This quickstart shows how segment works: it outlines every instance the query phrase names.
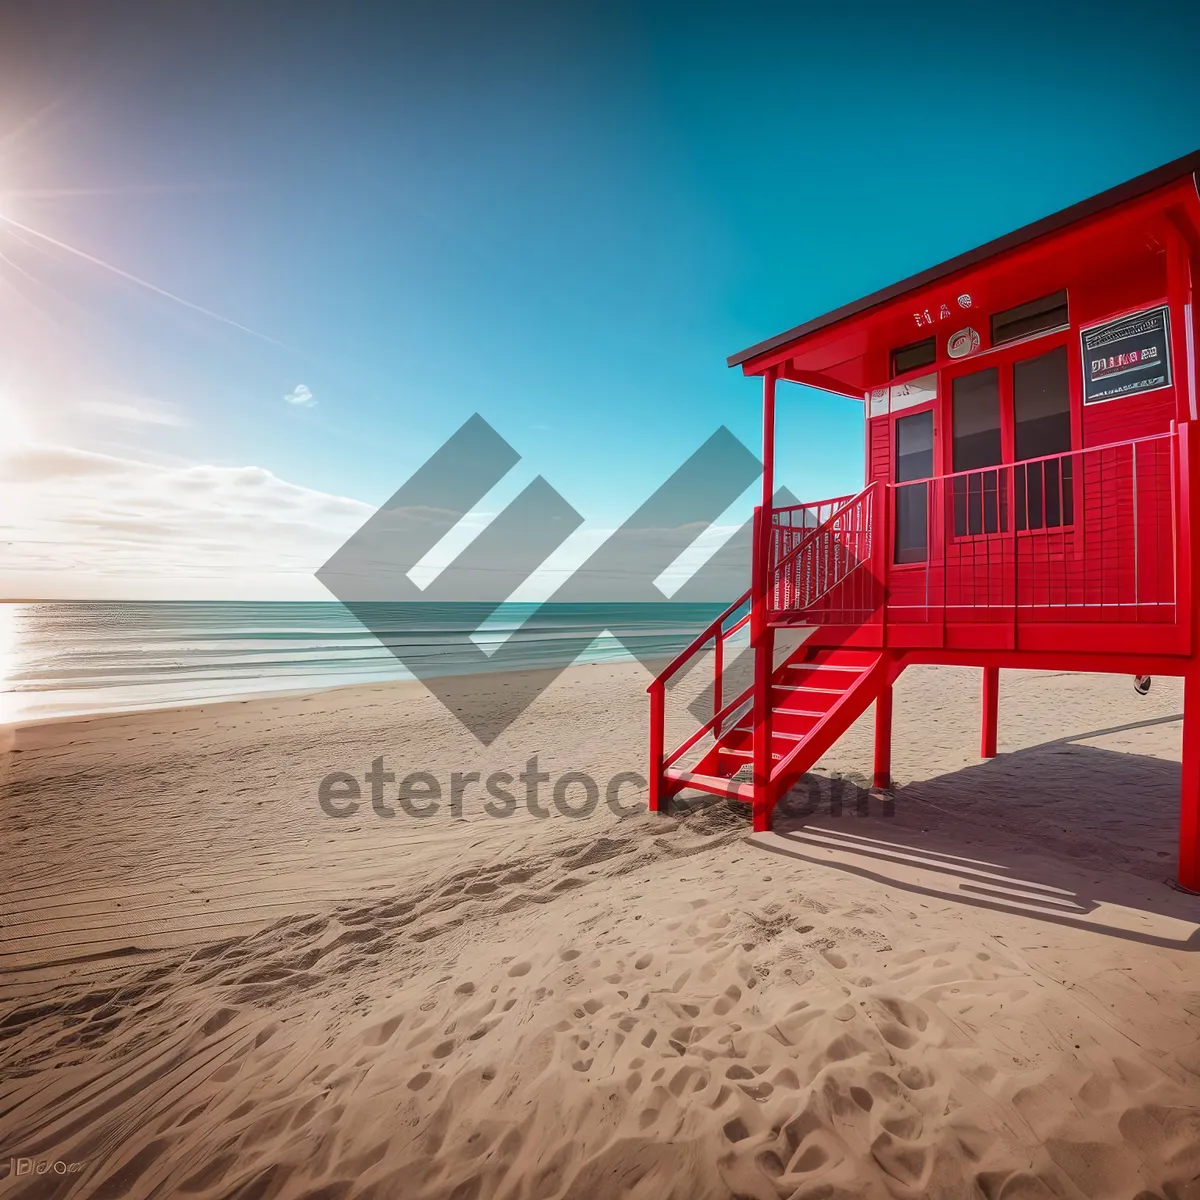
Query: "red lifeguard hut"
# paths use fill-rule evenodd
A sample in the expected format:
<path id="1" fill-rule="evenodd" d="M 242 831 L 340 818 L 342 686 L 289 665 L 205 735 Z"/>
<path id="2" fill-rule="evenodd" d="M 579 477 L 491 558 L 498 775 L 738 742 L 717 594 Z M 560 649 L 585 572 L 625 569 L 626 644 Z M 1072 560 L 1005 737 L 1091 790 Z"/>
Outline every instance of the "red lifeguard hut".
<path id="1" fill-rule="evenodd" d="M 1197 350 L 1200 334 L 1192 287 L 1200 269 L 1200 151 L 736 354 L 727 362 L 764 381 L 762 505 L 756 509 L 750 588 L 651 684 L 651 810 L 665 811 L 672 794 L 690 787 L 751 803 L 755 831 L 769 829 L 775 803 L 874 701 L 876 786 L 889 786 L 893 681 L 909 663 L 942 663 L 982 667 L 982 756 L 996 754 L 998 669 L 1009 667 L 1185 677 L 1179 883 L 1200 890 L 1200 483 Z M 864 405 L 866 482 L 858 494 L 783 508 L 774 506 L 775 385 L 783 379 L 835 393 Z M 666 685 L 692 656 L 713 651 L 713 717 L 676 748 L 663 744 Z M 752 686 L 732 696 L 725 674 L 727 640 L 748 621 L 755 666 Z"/>

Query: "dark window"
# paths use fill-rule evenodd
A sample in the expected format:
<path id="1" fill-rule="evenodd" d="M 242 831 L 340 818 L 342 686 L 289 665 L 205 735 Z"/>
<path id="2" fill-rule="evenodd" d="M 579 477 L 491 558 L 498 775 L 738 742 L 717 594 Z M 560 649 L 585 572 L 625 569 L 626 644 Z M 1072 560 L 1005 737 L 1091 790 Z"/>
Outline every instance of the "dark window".
<path id="1" fill-rule="evenodd" d="M 890 376 L 893 378 L 932 364 L 936 361 L 936 338 L 932 337 L 891 351 Z"/>
<path id="2" fill-rule="evenodd" d="M 895 422 L 896 451 L 895 458 L 895 482 L 908 485 L 896 487 L 896 524 L 895 559 L 896 563 L 921 562 L 927 558 L 928 542 L 928 484 L 924 482 L 914 483 L 909 481 L 929 479 L 933 473 L 933 412 L 927 411 L 899 418 Z"/>
<path id="3" fill-rule="evenodd" d="M 1067 353 L 1065 345 L 1038 357 L 1015 363 L 1013 372 L 1014 457 L 1018 464 L 1014 469 L 1015 515 L 1017 529 L 1050 528 L 1073 523 L 1072 483 L 1072 461 L 1069 456 L 1020 466 L 1021 461 L 1065 454 L 1071 450 L 1071 431 Z"/>
<path id="4" fill-rule="evenodd" d="M 996 367 L 954 379 L 952 387 L 953 431 L 952 470 L 958 472 L 999 464 L 1002 460 L 1000 422 L 999 376 Z"/>
<path id="5" fill-rule="evenodd" d="M 1004 498 L 1004 481 L 1002 471 L 980 469 L 998 466 L 1002 461 L 999 380 L 997 368 L 989 368 L 954 380 L 952 387 L 952 470 L 954 474 L 951 492 L 954 511 L 954 532 L 956 536 L 998 532 L 1007 528 Z"/>
<path id="6" fill-rule="evenodd" d="M 991 342 L 995 346 L 1043 332 L 1067 327 L 1069 323 L 1066 289 L 1053 294 L 992 315 L 991 320 Z"/>

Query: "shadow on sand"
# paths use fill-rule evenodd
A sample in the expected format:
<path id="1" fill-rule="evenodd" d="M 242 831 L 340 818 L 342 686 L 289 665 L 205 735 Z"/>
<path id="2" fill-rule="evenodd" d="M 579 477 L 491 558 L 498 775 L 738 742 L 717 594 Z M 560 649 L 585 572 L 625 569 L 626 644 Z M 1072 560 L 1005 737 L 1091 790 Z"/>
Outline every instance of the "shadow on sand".
<path id="1" fill-rule="evenodd" d="M 860 779 L 807 775 L 777 807 L 772 833 L 753 835 L 752 842 L 769 852 L 873 879 L 920 895 L 1082 928 L 1148 945 L 1200 952 L 1200 897 L 1174 890 L 1180 780 L 1179 762 L 1087 745 L 1088 740 L 1182 719 L 1178 714 L 1058 739 L 888 792 L 868 791 Z"/>

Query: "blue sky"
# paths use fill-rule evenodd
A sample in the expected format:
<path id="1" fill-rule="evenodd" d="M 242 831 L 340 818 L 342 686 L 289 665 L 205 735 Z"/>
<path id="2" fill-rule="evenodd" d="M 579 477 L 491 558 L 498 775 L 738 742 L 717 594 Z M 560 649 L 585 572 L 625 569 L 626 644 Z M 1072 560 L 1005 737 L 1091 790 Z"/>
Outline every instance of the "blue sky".
<path id="1" fill-rule="evenodd" d="M 276 573 L 305 575 L 323 561 L 338 533 L 388 497 L 472 412 L 481 412 L 524 457 L 492 508 L 539 471 L 585 516 L 591 534 L 620 520 L 721 422 L 754 447 L 759 437 L 759 386 L 723 366 L 731 352 L 1200 146 L 1200 12 L 1195 5 L 886 6 L 531 5 L 391 4 L 60 4 L 0 13 L 0 218 L 0 298 L 0 424 L 8 429 L 9 541 L 39 548 L 0 576 L 7 594 L 144 591 L 157 570 L 217 591 L 285 544 Z M 863 473 L 860 405 L 785 387 L 780 406 L 779 478 L 805 500 L 856 490 Z M 189 309 L 27 231 L 34 229 L 265 337 Z"/>

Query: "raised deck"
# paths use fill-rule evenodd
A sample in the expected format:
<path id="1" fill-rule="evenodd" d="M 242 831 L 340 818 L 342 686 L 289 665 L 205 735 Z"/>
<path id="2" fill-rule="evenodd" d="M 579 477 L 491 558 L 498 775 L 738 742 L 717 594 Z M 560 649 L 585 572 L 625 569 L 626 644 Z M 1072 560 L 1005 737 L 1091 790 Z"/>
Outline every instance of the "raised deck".
<path id="1" fill-rule="evenodd" d="M 892 682 L 911 663 L 975 665 L 983 670 L 982 754 L 995 754 L 998 669 L 1010 667 L 1184 676 L 1185 700 L 1179 882 L 1200 890 L 1200 621 L 1194 583 L 1200 560 L 1200 374 L 1196 353 L 1200 332 L 1192 284 L 1200 270 L 1200 157 L 1199 153 L 759 345 L 729 360 L 764 381 L 762 502 L 755 515 L 750 588 L 651 684 L 650 807 L 662 812 L 674 793 L 689 787 L 751 804 L 755 829 L 766 829 L 778 800 L 873 703 L 876 715 L 874 780 L 889 785 Z M 858 400 L 864 405 L 866 484 L 857 494 L 782 508 L 774 503 L 774 427 L 777 384 L 786 380 Z M 664 745 L 667 691 L 698 656 L 711 651 L 713 715 L 677 747 Z M 754 682 L 732 695 L 727 643 L 749 623 Z"/>

